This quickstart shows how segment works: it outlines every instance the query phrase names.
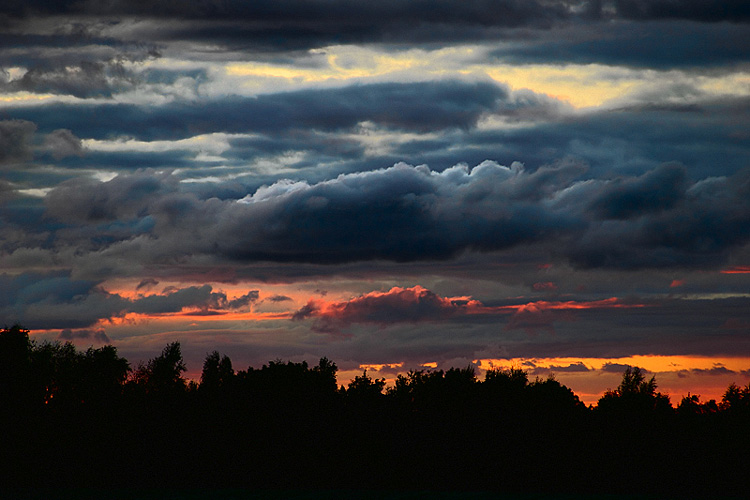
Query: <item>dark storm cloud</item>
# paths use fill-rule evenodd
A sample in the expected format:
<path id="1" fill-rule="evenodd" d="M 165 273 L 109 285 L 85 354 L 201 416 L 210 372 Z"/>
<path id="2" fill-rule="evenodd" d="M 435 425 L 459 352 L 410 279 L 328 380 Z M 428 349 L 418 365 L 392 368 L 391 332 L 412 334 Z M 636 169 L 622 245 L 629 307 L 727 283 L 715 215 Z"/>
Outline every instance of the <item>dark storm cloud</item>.
<path id="1" fill-rule="evenodd" d="M 613 215 L 607 220 L 591 224 L 587 232 L 569 246 L 566 253 L 573 264 L 583 267 L 613 267 L 628 268 L 689 266 L 711 266 L 727 260 L 729 250 L 746 244 L 750 238 L 750 170 L 746 169 L 729 178 L 709 178 L 698 182 L 687 188 L 673 191 L 674 185 L 664 184 L 667 194 L 662 197 L 663 190 L 655 189 L 651 204 L 658 208 L 666 202 L 673 208 L 650 213 L 648 206 L 641 212 L 630 212 L 627 220 L 619 217 L 629 212 L 624 209 L 637 194 L 622 192 L 611 195 L 609 212 Z M 675 170 L 667 175 L 679 180 Z M 674 170 L 673 165 L 660 168 Z"/>
<path id="2" fill-rule="evenodd" d="M 389 83 L 353 86 L 336 89 L 306 90 L 249 97 L 228 97 L 206 102 L 173 102 L 157 107 L 120 104 L 74 105 L 61 104 L 14 110 L 14 115 L 31 117 L 42 129 L 68 128 L 79 136 L 101 139 L 121 135 L 145 140 L 176 139 L 213 132 L 240 133 L 256 132 L 270 134 L 291 130 L 316 130 L 335 131 L 350 128 L 366 120 L 392 129 L 424 132 L 452 128 L 468 128 L 474 126 L 479 118 L 489 113 L 516 113 L 523 105 L 509 99 L 508 87 L 489 83 L 467 83 L 456 81 L 418 83 Z"/>
<path id="3" fill-rule="evenodd" d="M 79 329 L 75 330 L 67 329 L 63 329 L 58 336 L 58 340 L 66 341 L 85 340 L 91 340 L 94 342 L 103 343 L 107 344 L 111 342 L 109 338 L 106 334 L 105 330 L 101 329 Z"/>
<path id="4" fill-rule="evenodd" d="M 66 273 L 45 274 L 35 273 L 25 273 L 17 276 L 0 275 L 0 288 L 2 292 L 0 302 L 0 316 L 22 324 L 32 329 L 59 328 L 83 328 L 94 324 L 97 320 L 121 314 L 124 304 L 121 298 L 98 289 L 95 282 L 71 279 Z"/>
<path id="5" fill-rule="evenodd" d="M 244 49 L 275 51 L 303 49 L 333 44 L 371 42 L 435 41 L 485 38 L 500 28 L 531 26 L 544 27 L 570 17 L 572 7 L 578 7 L 581 2 L 561 0 L 546 1 L 526 0 L 468 0 L 460 2 L 449 0 L 387 1 L 374 3 L 339 0 L 331 2 L 313 2 L 296 0 L 205 2 L 183 0 L 151 2 L 147 5 L 136 1 L 97 2 L 5 2 L 0 10 L 10 20 L 50 16 L 81 19 L 84 25 L 87 19 L 108 18 L 152 20 L 152 24 L 138 27 L 139 34 L 147 33 L 150 39 L 164 41 L 187 39 L 209 41 L 227 46 L 235 45 Z"/>
<path id="6" fill-rule="evenodd" d="M 83 61 L 74 67 L 69 66 L 45 68 L 37 67 L 29 69 L 20 79 L 12 81 L 5 86 L 5 91 L 16 91 L 21 90 L 40 93 L 50 93 L 70 95 L 78 97 L 110 97 L 114 90 L 123 90 L 121 83 L 114 88 L 110 79 L 113 68 L 116 72 L 118 67 L 108 68 L 104 63 Z"/>
<path id="7" fill-rule="evenodd" d="M 631 19 L 685 19 L 703 22 L 716 22 L 720 21 L 747 22 L 750 18 L 750 5 L 740 0 L 614 0 L 613 3 L 618 16 Z"/>
<path id="8" fill-rule="evenodd" d="M 609 177 L 618 173 L 640 174 L 662 163 L 674 161 L 682 163 L 688 168 L 690 178 L 696 179 L 717 175 L 730 175 L 750 164 L 750 155 L 746 146 L 745 130 L 750 128 L 750 101 L 746 97 L 699 100 L 690 110 L 676 106 L 657 107 L 655 103 L 685 100 L 666 91 L 662 94 L 643 96 L 643 101 L 627 107 L 572 116 L 511 130 L 469 131 L 467 137 L 456 139 L 452 137 L 440 138 L 438 143 L 427 145 L 419 154 L 420 162 L 439 164 L 457 155 L 468 162 L 475 160 L 479 162 L 486 158 L 521 159 L 529 165 L 539 165 L 570 156 L 585 159 L 590 167 L 591 177 Z M 421 144 L 416 144 L 408 154 L 416 154 Z"/>
<path id="9" fill-rule="evenodd" d="M 257 137 L 230 139 L 230 148 L 222 155 L 238 167 L 255 158 L 298 150 L 303 158 L 291 166 L 303 170 L 312 182 L 332 176 L 325 166 L 329 162 L 336 165 L 335 173 L 374 169 L 403 160 L 416 164 L 426 163 L 439 171 L 456 163 L 457 159 L 475 165 L 490 157 L 506 163 L 521 159 L 532 168 L 566 157 L 582 158 L 589 164 L 592 177 L 608 177 L 618 173 L 640 174 L 664 162 L 677 161 L 688 167 L 688 178 L 698 179 L 713 175 L 727 175 L 750 164 L 745 135 L 750 126 L 748 98 L 686 98 L 693 103 L 689 109 L 668 104 L 684 102 L 686 90 L 666 89 L 656 95 L 645 95 L 626 107 L 581 114 L 556 113 L 554 106 L 543 99 L 532 99 L 501 86 L 455 82 L 367 85 L 331 90 L 309 90 L 249 98 L 228 98 L 206 103 L 170 103 L 156 108 L 131 105 L 50 105 L 12 109 L 11 116 L 37 123 L 41 134 L 67 128 L 77 137 L 104 139 L 123 136 L 146 140 L 180 139 L 210 132 L 255 133 Z M 69 157 L 64 160 L 72 167 L 110 165 L 124 170 L 143 167 L 195 169 L 197 175 L 216 175 L 207 164 L 195 161 L 195 152 L 176 150 L 161 153 L 88 151 L 85 157 Z M 364 145 L 354 141 L 361 122 L 372 122 L 377 129 L 429 132 L 431 137 L 393 145 L 393 150 L 363 157 Z M 512 121 L 525 113 L 526 119 L 513 128 L 479 129 L 474 125 L 483 117 L 499 116 Z M 280 178 L 270 176 L 247 187 L 252 189 Z M 350 133 L 345 139 L 335 134 L 343 130 Z M 42 176 L 28 182 L 42 183 Z M 534 118 L 542 111 L 544 118 Z"/>
<path id="10" fill-rule="evenodd" d="M 403 261 L 449 258 L 466 249 L 494 250 L 534 241 L 562 230 L 573 222 L 562 215 L 544 210 L 533 199 L 543 195 L 534 188 L 547 173 L 544 169 L 528 174 L 488 162 L 469 171 L 468 167 L 456 167 L 439 174 L 430 172 L 427 168 L 398 165 L 390 169 L 343 176 L 333 180 L 316 184 L 281 182 L 259 190 L 243 202 L 228 207 L 218 226 L 223 234 L 237 236 L 216 241 L 216 250 L 235 259 L 328 262 L 340 262 L 376 259 Z M 578 165 L 559 169 L 554 174 L 564 177 L 570 169 L 578 170 Z"/>
<path id="11" fill-rule="evenodd" d="M 106 291 L 94 281 L 72 279 L 67 272 L 52 273 L 26 273 L 15 276 L 0 274 L 0 317 L 11 323 L 17 322 L 31 329 L 85 329 L 100 320 L 122 317 L 129 313 L 158 314 L 178 313 L 184 310 L 193 311 L 213 311 L 218 312 L 245 308 L 257 301 L 259 293 L 256 289 L 230 300 L 225 293 L 214 291 L 210 285 L 196 286 L 167 290 L 159 294 L 141 296 L 131 299 Z M 76 338 L 73 331 L 69 338 Z"/>
<path id="12" fill-rule="evenodd" d="M 214 292 L 210 284 L 200 286 L 194 286 L 178 289 L 171 289 L 160 294 L 145 296 L 132 300 L 128 310 L 137 313 L 155 314 L 181 312 L 186 306 L 204 310 L 210 310 L 239 309 L 247 306 L 258 300 L 259 291 L 251 291 L 247 294 L 237 298 L 229 300 L 224 292 Z"/>
<path id="13" fill-rule="evenodd" d="M 81 140 L 73 134 L 70 130 L 64 129 L 58 129 L 47 135 L 44 140 L 43 149 L 50 153 L 56 161 L 69 156 L 84 156 L 84 149 Z"/>
<path id="14" fill-rule="evenodd" d="M 103 183 L 90 179 L 77 178 L 60 184 L 44 199 L 49 212 L 59 220 L 66 222 L 85 222 L 127 220 L 137 217 L 161 196 L 162 201 L 174 188 L 175 180 L 169 174 L 146 171 L 127 176 L 118 176 L 108 182 Z"/>
<path id="15" fill-rule="evenodd" d="M 747 26 L 743 24 L 705 24 L 677 21 L 645 22 L 616 22 L 566 26 L 559 29 L 541 33 L 534 37 L 508 43 L 493 51 L 492 55 L 503 62 L 521 64 L 543 63 L 562 64 L 597 64 L 626 66 L 638 68 L 653 68 L 663 70 L 677 68 L 708 68 L 716 70 L 724 66 L 731 66 L 750 61 L 750 39 L 746 36 Z"/>
<path id="16" fill-rule="evenodd" d="M 404 262 L 452 258 L 466 251 L 497 251 L 530 244 L 579 266 L 600 268 L 717 267 L 726 262 L 731 252 L 750 242 L 750 171 L 744 170 L 731 177 L 715 177 L 689 182 L 682 167 L 669 163 L 640 176 L 582 180 L 586 167 L 574 161 L 527 171 L 518 163 L 509 168 L 487 161 L 475 167 L 455 166 L 442 172 L 401 164 L 388 169 L 344 175 L 312 185 L 303 181 L 282 181 L 263 187 L 241 200 L 200 199 L 182 191 L 174 176 L 146 171 L 119 176 L 108 182 L 72 180 L 49 192 L 46 202 L 48 216 L 68 224 L 57 231 L 57 244 L 100 249 L 91 238 L 106 228 L 142 262 L 204 254 L 236 261 L 261 261 L 315 263 L 340 263 L 375 260 Z M 128 227 L 147 237 L 127 244 Z"/>
<path id="17" fill-rule="evenodd" d="M 102 3 L 94 0 L 53 2 L 42 0 L 18 1 L 4 2 L 3 12 L 10 16 L 38 15 L 42 14 L 57 15 L 69 13 L 104 14 L 119 14 L 206 19 L 241 19 L 262 21 L 332 21 L 341 22 L 351 18 L 386 22 L 395 19 L 423 20 L 433 22 L 440 22 L 451 19 L 455 22 L 473 22 L 485 24 L 511 23 L 529 20 L 534 16 L 546 13 L 550 15 L 565 15 L 570 6 L 580 3 L 560 1 L 545 2 L 508 0 L 500 2 L 484 0 L 468 0 L 463 2 L 418 0 L 411 2 L 388 1 L 375 4 L 337 0 L 326 2 L 313 1 L 285 0 L 248 2 L 233 0 L 224 2 L 181 0 L 173 1 L 158 0 L 147 4 L 132 0 L 118 0 Z"/>
<path id="18" fill-rule="evenodd" d="M 65 19 L 47 20 L 32 20 L 26 25 L 12 24 L 0 37 L 0 90 L 7 92 L 25 91 L 34 93 L 67 95 L 83 98 L 103 97 L 108 98 L 119 92 L 134 89 L 142 81 L 140 75 L 132 69 L 132 64 L 160 57 L 159 51 L 148 43 L 99 37 L 96 32 L 111 24 L 85 21 L 79 23 Z M 16 66 L 22 70 L 21 74 L 12 74 L 3 69 Z"/>
<path id="19" fill-rule="evenodd" d="M 595 211 L 602 219 L 628 219 L 649 213 L 658 212 L 669 209 L 683 199 L 686 189 L 686 172 L 684 167 L 676 164 L 662 166 L 635 178 L 619 178 L 607 183 L 606 187 L 599 192 L 598 197 L 592 200 L 589 209 Z"/>
<path id="20" fill-rule="evenodd" d="M 92 2 L 5 2 L 0 10 L 8 20 L 16 22 L 33 17 L 57 16 L 63 19 L 75 19 L 68 32 L 90 36 L 97 33 L 96 29 L 85 27 L 99 19 L 125 19 L 137 18 L 141 20 L 132 38 L 163 42 L 193 40 L 246 50 L 276 52 L 286 50 L 301 50 L 333 44 L 385 42 L 390 43 L 437 43 L 485 39 L 502 36 L 502 29 L 525 27 L 546 28 L 568 22 L 578 26 L 583 21 L 620 19 L 645 20 L 687 20 L 695 22 L 746 22 L 750 17 L 748 6 L 733 0 L 699 1 L 676 1 L 616 0 L 612 2 L 577 0 L 536 1 L 532 0 L 465 0 L 361 2 L 346 1 L 320 2 L 285 0 L 247 2 L 235 1 L 224 2 L 162 1 L 146 4 L 134 1 Z"/>
<path id="21" fill-rule="evenodd" d="M 24 162 L 32 159 L 32 142 L 36 127 L 34 123 L 23 120 L 2 120 L 0 123 L 0 169 L 6 166 Z"/>
<path id="22" fill-rule="evenodd" d="M 447 0 L 428 1 L 420 0 L 409 2 L 388 1 L 375 4 L 340 0 L 329 2 L 304 2 L 297 0 L 286 0 L 247 2 L 234 0 L 225 2 L 180 0 L 176 1 L 161 0 L 147 3 L 133 0 L 120 0 L 103 3 L 94 0 L 78 1 L 13 0 L 4 3 L 3 11 L 7 15 L 16 17 L 42 14 L 55 15 L 75 13 L 96 14 L 116 14 L 205 19 L 236 19 L 255 20 L 260 23 L 286 21 L 307 22 L 343 22 L 356 19 L 387 23 L 392 21 L 475 23 L 487 25 L 505 25 L 536 21 L 534 17 L 567 17 L 574 9 L 578 12 L 606 14 L 639 19 L 679 18 L 710 22 L 720 20 L 743 20 L 750 17 L 750 9 L 742 2 L 734 0 L 676 0 L 550 1 L 546 2 L 507 0 L 503 1 L 473 0 L 458 2 Z"/>

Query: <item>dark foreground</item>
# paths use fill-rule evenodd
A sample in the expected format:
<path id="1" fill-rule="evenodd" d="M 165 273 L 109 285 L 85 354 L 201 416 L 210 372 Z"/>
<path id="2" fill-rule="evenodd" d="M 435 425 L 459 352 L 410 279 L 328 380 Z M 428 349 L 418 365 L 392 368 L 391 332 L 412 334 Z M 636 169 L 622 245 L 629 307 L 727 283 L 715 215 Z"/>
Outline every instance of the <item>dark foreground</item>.
<path id="1" fill-rule="evenodd" d="M 13 498 L 20 500 L 37 500 L 53 498 L 60 500 L 99 500 L 103 498 L 110 500 L 288 500 L 414 500 L 658 500 L 669 497 L 649 495 L 612 495 L 604 494 L 590 495 L 568 494 L 503 494 L 495 492 L 477 492 L 411 491 L 336 490 L 307 491 L 281 490 L 252 491 L 246 490 L 120 490 L 36 490 L 34 491 L 15 491 Z"/>
<path id="2" fill-rule="evenodd" d="M 344 388 L 337 387 L 335 364 L 324 358 L 316 365 L 276 361 L 260 368 L 234 372 L 229 359 L 213 352 L 206 359 L 200 384 L 189 384 L 180 376 L 184 368 L 178 344 L 169 344 L 160 356 L 134 369 L 109 346 L 78 353 L 71 345 L 31 343 L 23 329 L 0 330 L 0 496 L 22 498 L 215 498 L 220 499 L 271 498 L 478 498 L 556 499 L 561 498 L 746 498 L 750 487 L 750 387 L 730 386 L 722 401 L 701 403 L 697 397 L 686 398 L 675 408 L 638 369 L 627 369 L 618 388 L 607 393 L 595 408 L 586 408 L 570 390 L 552 378 L 533 381 L 521 370 L 491 371 L 479 382 L 472 368 L 413 372 L 398 379 L 395 387 L 385 392 L 383 382 L 363 374 Z"/>

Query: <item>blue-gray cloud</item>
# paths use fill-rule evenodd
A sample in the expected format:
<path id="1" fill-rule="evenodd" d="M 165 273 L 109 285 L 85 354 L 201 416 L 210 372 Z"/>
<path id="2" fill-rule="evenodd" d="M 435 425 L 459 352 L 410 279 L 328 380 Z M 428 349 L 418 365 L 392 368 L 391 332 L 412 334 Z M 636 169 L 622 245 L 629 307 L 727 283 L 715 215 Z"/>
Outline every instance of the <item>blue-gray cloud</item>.
<path id="1" fill-rule="evenodd" d="M 672 20 L 664 21 L 644 20 L 611 22 L 604 24 L 595 23 L 569 26 L 548 32 L 539 33 L 537 37 L 503 44 L 492 52 L 493 56 L 506 63 L 523 64 L 551 63 L 556 64 L 595 64 L 664 70 L 673 69 L 700 69 L 717 71 L 724 67 L 732 68 L 750 60 L 750 43 L 746 35 L 748 27 L 744 24 L 705 24 Z"/>
<path id="2" fill-rule="evenodd" d="M 46 198 L 47 219 L 61 221 L 50 240 L 53 246 L 90 249 L 92 257 L 109 247 L 132 248 L 132 259 L 145 263 L 204 255 L 217 261 L 254 262 L 340 263 L 381 260 L 400 262 L 449 259 L 465 252 L 495 252 L 531 244 L 550 258 L 562 258 L 576 266 L 590 268 L 716 268 L 750 240 L 750 171 L 744 170 L 731 177 L 710 177 L 691 182 L 682 166 L 667 163 L 637 177 L 622 176 L 612 179 L 586 178 L 586 165 L 572 161 L 528 171 L 519 164 L 506 167 L 487 160 L 473 169 L 462 164 L 440 172 L 404 164 L 375 171 L 348 174 L 316 183 L 286 180 L 262 187 L 241 199 L 200 198 L 181 189 L 181 184 L 171 174 L 146 171 L 117 177 L 107 182 L 71 180 L 52 190 Z"/>
<path id="3" fill-rule="evenodd" d="M 246 308 L 258 300 L 259 292 L 254 289 L 239 297 L 230 300 L 224 292 L 216 291 L 209 285 L 195 286 L 166 290 L 162 293 L 128 298 L 106 291 L 96 281 L 72 279 L 67 272 L 50 273 L 25 273 L 14 276 L 0 273 L 0 317 L 9 324 L 19 323 L 31 329 L 85 329 L 101 320 L 122 317 L 129 313 L 156 314 L 178 313 L 184 310 L 211 312 L 217 313 Z M 66 340 L 77 338 L 75 331 L 60 337 Z"/>

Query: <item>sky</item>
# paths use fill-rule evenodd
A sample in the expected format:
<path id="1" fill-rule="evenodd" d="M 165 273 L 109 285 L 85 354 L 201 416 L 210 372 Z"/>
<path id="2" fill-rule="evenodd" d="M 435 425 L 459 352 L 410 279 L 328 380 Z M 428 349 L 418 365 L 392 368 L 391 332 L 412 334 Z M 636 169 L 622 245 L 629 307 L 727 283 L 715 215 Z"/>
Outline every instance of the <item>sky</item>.
<path id="1" fill-rule="evenodd" d="M 0 321 L 30 328 L 33 339 L 70 341 L 82 348 L 110 343 L 133 364 L 156 356 L 168 342 L 180 341 L 191 378 L 198 378 L 206 354 L 218 349 L 240 370 L 276 359 L 315 362 L 324 355 L 338 364 L 341 385 L 362 372 L 390 381 L 409 370 L 474 366 L 480 376 L 488 368 L 518 367 L 543 378 L 552 373 L 589 404 L 618 383 L 625 366 L 642 366 L 676 405 L 687 392 L 718 399 L 729 384 L 750 381 L 750 3 L 738 0 L 413 0 L 107 1 L 10 0 L 0 7 Z"/>

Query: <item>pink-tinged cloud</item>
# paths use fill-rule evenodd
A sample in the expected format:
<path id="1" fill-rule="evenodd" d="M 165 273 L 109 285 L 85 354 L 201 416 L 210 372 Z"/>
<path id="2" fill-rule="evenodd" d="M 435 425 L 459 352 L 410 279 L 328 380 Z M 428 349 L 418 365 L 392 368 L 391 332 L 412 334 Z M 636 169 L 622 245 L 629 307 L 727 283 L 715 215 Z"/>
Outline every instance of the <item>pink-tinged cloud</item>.
<path id="1" fill-rule="evenodd" d="M 553 291 L 557 290 L 557 285 L 553 282 L 537 282 L 532 285 L 533 290 L 538 291 Z"/>
<path id="2" fill-rule="evenodd" d="M 312 299 L 293 315 L 293 319 L 298 320 L 309 318 L 316 318 L 313 329 L 320 332 L 335 333 L 354 323 L 366 323 L 384 326 L 395 323 L 443 320 L 468 313 L 473 310 L 480 310 L 485 307 L 480 302 L 469 297 L 442 297 L 420 286 L 409 288 L 394 287 L 387 292 L 373 292 L 342 302 L 332 302 L 316 299 Z"/>
<path id="3" fill-rule="evenodd" d="M 685 285 L 685 281 L 683 280 L 678 280 L 676 279 L 672 281 L 670 285 L 671 288 L 675 288 L 680 287 Z"/>
<path id="4" fill-rule="evenodd" d="M 571 310 L 549 307 L 549 303 L 541 301 L 525 304 L 515 310 L 506 326 L 508 329 L 522 329 L 531 335 L 541 330 L 550 333 L 554 333 L 554 323 L 561 321 L 575 321 L 575 316 Z"/>
<path id="5" fill-rule="evenodd" d="M 315 319 L 312 330 L 324 333 L 337 333 L 353 324 L 373 324 L 383 327 L 391 324 L 446 320 L 460 316 L 473 315 L 492 315 L 501 316 L 512 315 L 507 327 L 531 330 L 542 328 L 550 331 L 553 321 L 574 320 L 572 311 L 584 309 L 607 308 L 640 307 L 640 305 L 622 303 L 615 297 L 597 301 L 580 302 L 574 301 L 540 301 L 502 306 L 486 306 L 480 301 L 467 296 L 442 297 L 421 286 L 415 286 L 410 288 L 395 287 L 387 292 L 371 292 L 349 300 L 340 302 L 330 302 L 318 299 L 310 299 L 307 304 L 293 314 L 292 320 Z"/>
<path id="6" fill-rule="evenodd" d="M 735 266 L 722 270 L 721 273 L 726 274 L 750 274 L 750 265 L 741 265 L 739 266 Z"/>
<path id="7" fill-rule="evenodd" d="M 643 307 L 643 304 L 628 304 L 620 302 L 618 298 L 613 297 L 596 301 L 539 301 L 516 305 L 502 306 L 502 309 L 514 311 L 507 325 L 508 329 L 522 329 L 531 334 L 536 333 L 540 330 L 554 334 L 554 323 L 561 321 L 575 321 L 574 311 L 578 310 L 593 309 L 624 308 Z"/>

